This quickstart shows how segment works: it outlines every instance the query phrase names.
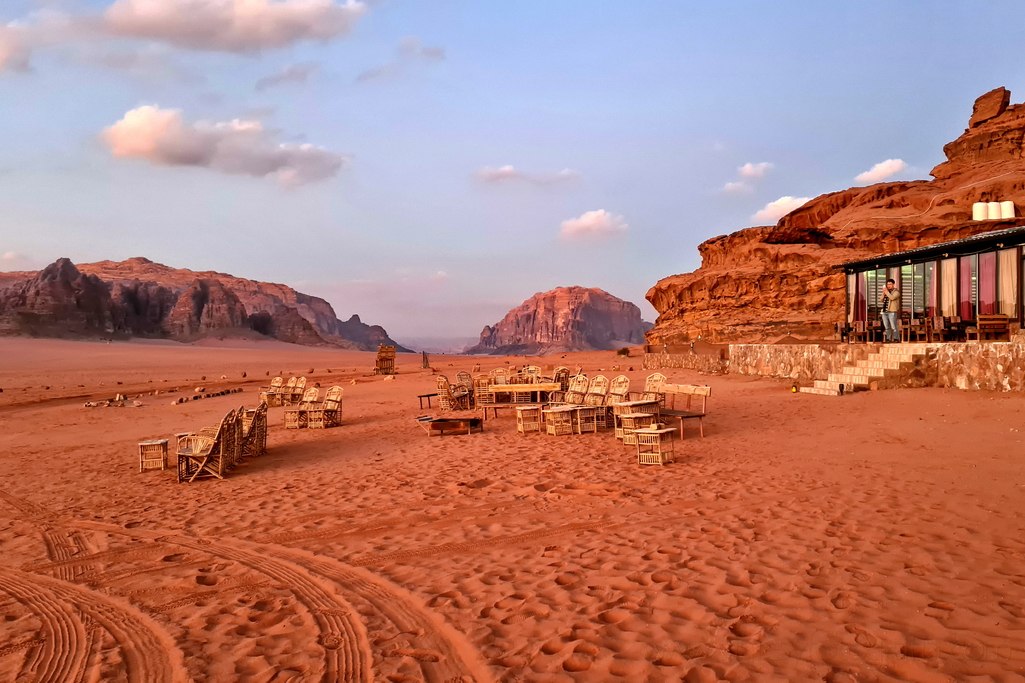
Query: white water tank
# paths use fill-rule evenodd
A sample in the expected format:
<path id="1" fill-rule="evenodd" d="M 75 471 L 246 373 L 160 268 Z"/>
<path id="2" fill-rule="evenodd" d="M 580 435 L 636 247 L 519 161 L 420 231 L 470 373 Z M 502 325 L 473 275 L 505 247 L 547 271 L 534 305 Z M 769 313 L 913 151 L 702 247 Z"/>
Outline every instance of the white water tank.
<path id="1" fill-rule="evenodd" d="M 975 202 L 972 206 L 972 220 L 977 221 L 987 220 L 988 215 L 988 206 L 986 202 Z"/>
<path id="2" fill-rule="evenodd" d="M 1013 201 L 1002 201 L 1000 204 L 1000 219 L 1011 219 L 1015 217 L 1015 207 Z"/>
<path id="3" fill-rule="evenodd" d="M 1000 218 L 1000 202 L 996 201 L 988 202 L 987 217 L 988 220 L 995 220 Z"/>

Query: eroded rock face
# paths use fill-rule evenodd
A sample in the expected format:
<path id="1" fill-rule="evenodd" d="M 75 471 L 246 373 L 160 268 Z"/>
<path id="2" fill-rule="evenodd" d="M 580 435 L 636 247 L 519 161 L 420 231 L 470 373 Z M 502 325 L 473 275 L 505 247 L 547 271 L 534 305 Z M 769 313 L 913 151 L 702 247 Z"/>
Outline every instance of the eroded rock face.
<path id="1" fill-rule="evenodd" d="M 1014 200 L 1019 215 L 1025 207 L 1025 105 L 1001 105 L 1004 90 L 999 88 L 977 99 L 973 123 L 959 138 L 943 147 L 947 160 L 931 170 L 935 180 L 881 183 L 821 195 L 784 217 L 774 226 L 754 227 L 708 240 L 699 246 L 703 264 L 695 272 L 662 278 L 645 296 L 660 313 L 654 328 L 647 333 L 651 343 L 676 344 L 699 338 L 709 341 L 772 341 L 787 335 L 809 338 L 832 337 L 833 323 L 844 319 L 845 283 L 839 264 L 874 256 L 948 241 L 1021 223 L 1025 220 L 972 222 L 970 209 L 975 201 Z"/>
<path id="2" fill-rule="evenodd" d="M 165 331 L 173 338 L 186 340 L 191 339 L 211 330 L 223 330 L 240 329 L 248 325 L 248 315 L 238 296 L 219 282 L 214 280 L 196 279 L 189 288 L 180 294 L 175 305 L 165 320 L 163 326 Z"/>
<path id="3" fill-rule="evenodd" d="M 114 333 L 118 330 L 109 291 L 100 279 L 81 273 L 69 259 L 62 258 L 25 280 L 8 284 L 0 294 L 0 333 L 24 333 L 47 336 L 59 331 L 66 335 L 76 336 Z"/>
<path id="4" fill-rule="evenodd" d="M 110 334 L 167 337 L 184 341 L 208 334 L 235 334 L 252 330 L 283 341 L 304 344 L 328 344 L 374 351 L 379 343 L 393 343 L 382 327 L 363 324 L 356 316 L 344 323 L 338 320 L 331 305 L 323 299 L 307 295 L 281 284 L 260 282 L 211 271 L 201 272 L 172 268 L 140 257 L 118 262 L 105 261 L 77 266 L 62 258 L 39 273 L 12 273 L 0 275 L 0 333 L 17 334 L 27 333 L 54 336 Z"/>
<path id="5" fill-rule="evenodd" d="M 484 326 L 478 345 L 466 351 L 470 353 L 529 354 L 584 350 L 609 349 L 642 342 L 645 327 L 637 306 L 617 298 L 602 290 L 579 287 L 564 287 L 536 294 L 511 311 L 494 326 Z"/>

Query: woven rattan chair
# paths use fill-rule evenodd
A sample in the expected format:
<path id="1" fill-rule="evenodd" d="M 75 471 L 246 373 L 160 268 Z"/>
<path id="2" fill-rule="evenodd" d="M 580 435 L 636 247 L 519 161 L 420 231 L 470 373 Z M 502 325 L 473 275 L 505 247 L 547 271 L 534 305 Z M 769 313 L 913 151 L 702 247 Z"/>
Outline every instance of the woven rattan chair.
<path id="1" fill-rule="evenodd" d="M 653 373 L 646 378 L 644 388 L 642 392 L 631 394 L 632 400 L 656 400 L 661 401 L 663 397 L 662 389 L 666 381 L 665 375 L 658 373 Z"/>
<path id="2" fill-rule="evenodd" d="M 590 382 L 583 401 L 584 405 L 595 407 L 595 423 L 597 428 L 602 429 L 606 428 L 608 411 L 607 406 L 607 398 L 609 387 L 609 382 L 608 378 L 602 375 L 596 375 Z"/>
<path id="3" fill-rule="evenodd" d="M 375 361 L 375 374 L 384 375 L 391 375 L 395 374 L 395 365 L 396 349 L 394 345 L 385 345 L 381 344 L 378 349 Z"/>
<path id="4" fill-rule="evenodd" d="M 262 390 L 260 394 L 260 398 L 261 402 L 276 406 L 280 405 L 282 392 L 284 381 L 282 377 L 278 376 L 272 379 L 270 386 Z"/>
<path id="5" fill-rule="evenodd" d="M 437 389 L 439 401 L 439 406 L 441 410 L 465 410 L 469 409 L 469 392 L 467 392 L 460 386 L 453 386 L 445 375 L 439 375 L 437 378 Z"/>
<path id="6" fill-rule="evenodd" d="M 193 481 L 199 478 L 211 478 L 223 479 L 227 468 L 227 463 L 234 452 L 235 444 L 236 414 L 234 410 L 227 413 L 216 428 L 207 428 L 194 433 L 179 434 L 177 443 L 178 482 Z"/>
<path id="7" fill-rule="evenodd" d="M 328 389 L 323 403 L 316 405 L 307 411 L 307 427 L 311 429 L 319 429 L 337 426 L 341 424 L 342 399 L 343 389 L 336 385 Z"/>
<path id="8" fill-rule="evenodd" d="M 310 409 L 318 403 L 320 391 L 318 387 L 311 387 L 306 389 L 299 404 L 300 408 Z"/>
<path id="9" fill-rule="evenodd" d="M 560 390 L 564 391 L 568 390 L 568 386 L 570 377 L 570 373 L 568 368 L 564 366 L 555 367 L 553 374 L 553 382 L 557 382 L 561 385 Z"/>
<path id="10" fill-rule="evenodd" d="M 256 408 L 245 411 L 243 422 L 241 453 L 243 457 L 254 457 L 262 455 L 266 452 L 267 426 L 267 404 L 261 403 Z"/>
<path id="11" fill-rule="evenodd" d="M 628 400 L 629 393 L 630 379 L 624 375 L 619 375 L 612 380 L 610 387 L 606 404 L 611 406 Z"/>

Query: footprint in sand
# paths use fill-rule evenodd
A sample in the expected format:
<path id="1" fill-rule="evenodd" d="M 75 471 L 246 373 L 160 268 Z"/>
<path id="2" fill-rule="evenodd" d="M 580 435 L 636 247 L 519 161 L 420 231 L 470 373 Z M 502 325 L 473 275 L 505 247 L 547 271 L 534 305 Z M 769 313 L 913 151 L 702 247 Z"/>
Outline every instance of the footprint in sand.
<path id="1" fill-rule="evenodd" d="M 878 646 L 878 638 L 862 627 L 852 624 L 845 627 L 847 631 L 855 636 L 855 642 L 863 647 L 874 648 Z"/>

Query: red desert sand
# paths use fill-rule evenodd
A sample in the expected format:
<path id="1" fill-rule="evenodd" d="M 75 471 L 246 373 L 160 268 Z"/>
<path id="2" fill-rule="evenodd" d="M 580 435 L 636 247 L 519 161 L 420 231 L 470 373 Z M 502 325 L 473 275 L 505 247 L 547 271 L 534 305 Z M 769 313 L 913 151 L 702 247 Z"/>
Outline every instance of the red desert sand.
<path id="1" fill-rule="evenodd" d="M 372 376 L 373 354 L 264 343 L 186 346 L 170 343 L 106 343 L 0 339 L 0 413 L 4 443 L 0 511 L 0 681 L 745 681 L 1025 681 L 1025 397 L 933 389 L 869 392 L 837 398 L 792 394 L 786 382 L 668 370 L 669 381 L 712 385 L 705 438 L 690 429 L 673 465 L 644 467 L 610 432 L 562 437 L 517 434 L 510 410 L 488 421 L 484 433 L 429 438 L 417 424 L 417 394 L 433 391 L 434 373 L 420 368 L 420 356 L 400 354 L 394 380 Z M 269 453 L 240 465 L 226 480 L 177 484 L 174 470 L 138 472 L 137 442 L 215 424 L 229 408 L 257 403 L 259 387 L 281 372 L 308 375 L 312 384 L 345 386 L 343 427 L 327 430 L 284 431 L 281 408 L 270 409 Z M 620 363 L 638 389 L 646 374 L 638 359 L 599 352 L 542 358 L 432 357 L 441 373 L 526 363 L 562 364 L 612 376 Z M 172 406 L 197 388 L 243 387 L 244 392 Z M 142 395 L 142 407 L 82 407 L 115 394 Z"/>

